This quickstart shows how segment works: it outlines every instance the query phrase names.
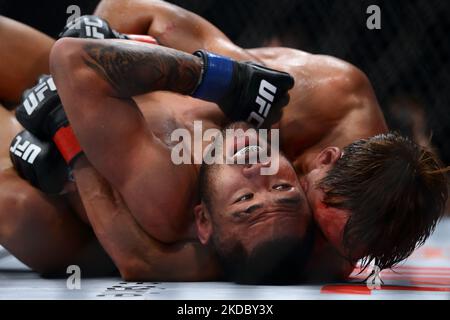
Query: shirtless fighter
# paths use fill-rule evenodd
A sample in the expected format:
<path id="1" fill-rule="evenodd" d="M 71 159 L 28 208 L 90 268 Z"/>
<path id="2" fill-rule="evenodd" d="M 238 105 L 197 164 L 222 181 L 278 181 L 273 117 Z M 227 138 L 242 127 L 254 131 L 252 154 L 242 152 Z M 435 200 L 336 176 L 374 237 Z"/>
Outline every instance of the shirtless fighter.
<path id="1" fill-rule="evenodd" d="M 444 173 L 439 172 L 439 163 L 432 154 L 396 135 L 370 137 L 387 130 L 370 84 L 364 74 L 353 66 L 331 57 L 312 55 L 286 48 L 267 48 L 244 50 L 233 45 L 222 33 L 200 17 L 179 8 L 160 1 L 103 1 L 97 10 L 97 14 L 110 21 L 112 27 L 122 32 L 153 35 L 162 45 L 191 53 L 200 47 L 241 60 L 252 60 L 291 74 L 296 80 L 294 88 L 289 92 L 291 99 L 289 105 L 283 109 L 283 117 L 277 125 L 281 128 L 281 139 L 284 153 L 294 163 L 316 220 L 325 239 L 344 256 L 354 261 L 360 257 L 368 257 L 367 262 L 373 259 L 382 268 L 389 267 L 407 257 L 417 245 L 426 239 L 442 213 L 447 193 Z M 159 100 L 161 107 L 170 105 L 172 101 Z M 134 19 L 122 19 L 124 14 Z M 380 183 L 384 183 L 384 188 L 380 191 Z M 391 227 L 386 231 L 386 221 Z M 365 137 L 364 141 L 354 141 Z M 176 108 L 180 106 L 173 101 Z"/>
<path id="2" fill-rule="evenodd" d="M 36 186 L 45 191 L 51 193 L 55 193 L 55 186 L 59 185 L 60 180 L 58 176 L 60 172 L 60 159 L 53 155 L 52 147 L 46 142 L 40 140 L 28 132 L 20 132 L 12 141 L 10 150 L 12 159 L 19 174 L 28 179 Z M 202 258 L 202 253 L 193 251 L 197 245 L 186 245 L 187 239 L 183 239 L 185 243 L 181 244 L 171 245 L 169 250 L 168 246 L 161 245 L 159 249 L 159 255 L 164 254 L 164 258 L 160 259 L 156 250 L 151 250 L 152 261 L 164 261 L 166 267 L 168 265 L 173 268 L 175 275 L 171 275 L 171 272 L 166 270 L 155 270 L 156 263 L 152 263 L 152 267 L 150 270 L 146 265 L 147 271 L 143 274 L 135 274 L 134 277 L 139 277 L 168 280 L 172 279 L 185 280 L 193 280 L 210 279 L 212 273 L 203 265 L 210 264 L 211 259 L 206 254 L 208 250 L 203 254 L 206 258 Z M 42 111 L 40 104 L 35 105 L 36 101 L 46 94 L 45 90 L 51 90 L 53 86 L 50 78 L 46 77 L 41 77 L 38 84 L 31 90 L 26 91 L 21 106 L 16 110 L 19 118 L 31 131 L 30 122 L 37 121 Z M 138 245 L 143 243 L 142 239 L 137 240 L 131 233 L 134 229 L 130 228 L 123 229 L 126 224 L 120 223 L 116 219 L 113 223 L 122 228 L 122 234 L 125 238 L 118 238 L 118 233 L 113 233 L 114 241 L 108 242 L 106 246 L 111 249 L 114 252 L 118 252 L 121 256 L 119 268 L 122 270 L 129 270 L 129 268 L 123 268 L 124 261 L 128 264 L 133 263 L 133 259 L 128 258 L 133 256 L 134 252 L 130 250 L 120 250 L 124 247 L 129 248 L 129 244 Z M 24 251 L 29 250 L 26 241 L 17 241 L 17 237 L 24 236 L 19 234 L 11 235 L 15 231 L 13 227 L 24 226 L 21 230 L 24 234 L 28 234 L 25 223 L 17 223 L 14 221 L 10 221 L 4 226 L 9 226 L 12 230 L 5 236 L 7 240 L 1 242 L 22 260 L 28 264 L 35 266 L 34 259 L 39 259 L 39 256 L 22 255 L 18 248 L 19 243 L 25 246 Z M 95 190 L 95 183 L 86 183 L 82 173 L 81 175 L 77 167 L 74 167 L 74 174 L 77 179 L 78 187 L 85 192 L 85 197 L 90 201 L 94 195 L 94 209 L 88 205 L 92 202 L 87 203 L 88 212 L 94 211 L 100 208 L 104 209 L 103 200 L 98 198 L 99 190 Z M 297 197 L 301 189 L 293 170 L 290 164 L 286 160 L 282 166 L 280 172 L 289 172 L 284 174 L 285 179 L 291 180 L 291 183 L 296 185 L 286 194 Z M 307 202 L 298 203 L 298 201 L 293 204 L 289 203 L 284 205 L 288 211 L 292 212 L 299 209 L 308 208 Z M 60 234 L 56 235 L 44 231 L 40 238 L 44 238 L 48 241 L 60 242 L 66 243 L 61 238 Z M 31 206 L 26 209 L 18 208 L 22 211 L 27 211 L 39 218 L 41 214 L 39 206 L 34 210 L 30 210 Z M 51 255 L 42 255 L 42 249 L 40 258 L 53 260 L 53 264 L 59 265 L 57 261 L 64 261 L 63 257 L 59 260 L 53 259 Z M 291 223 L 296 220 L 303 222 L 304 218 L 309 218 L 309 215 L 299 215 L 290 219 Z M 299 227 L 297 222 L 296 235 L 300 235 L 304 225 L 309 225 L 306 223 L 301 223 Z M 195 263 L 202 267 L 196 269 L 188 262 L 195 257 Z M 51 103 L 55 96 L 48 97 L 51 100 L 39 101 L 43 104 L 47 104 Z M 174 264 L 169 256 L 176 254 L 178 262 Z M 49 270 L 54 272 L 54 269 L 40 268 L 38 263 L 38 267 L 33 267 L 38 270 Z M 37 157 L 33 158 L 35 155 L 36 146 L 41 149 Z M 68 255 L 75 253 L 67 247 L 65 253 Z M 292 257 L 300 256 L 300 250 L 295 250 L 296 255 L 292 254 Z M 148 249 L 149 242 L 146 238 L 144 250 Z M 80 217 L 84 218 L 84 211 L 77 211 Z M 61 220 L 68 221 L 64 216 L 64 212 L 61 212 Z M 42 242 L 38 240 L 34 248 L 41 246 Z M 20 181 L 15 173 L 10 178 Z M 21 115 L 24 110 L 28 118 L 24 119 Z M 41 225 L 36 225 L 36 230 L 42 231 Z M 65 231 L 64 225 L 61 225 L 61 234 Z M 62 248 L 58 250 L 54 247 L 55 256 Z M 104 210 L 110 215 L 114 210 Z M 48 228 L 55 228 L 55 225 L 48 224 Z M 36 205 L 36 200 L 32 201 L 28 203 Z M 74 225 L 72 230 L 76 230 L 78 226 Z M 176 234 L 182 238 L 186 235 L 180 234 Z M 130 274 L 125 273 L 125 277 L 129 278 Z M 125 259 L 123 253 L 125 253 L 129 256 Z M 183 257 L 190 253 L 190 255 L 187 259 Z M 113 204 L 117 207 L 118 200 Z M 80 234 L 86 233 L 81 229 Z M 35 132 L 37 136 L 40 136 L 39 132 Z M 284 207 L 281 202 L 279 208 Z M 9 184 L 4 179 L 5 185 Z M 284 186 L 281 191 L 286 191 Z M 94 231 L 99 232 L 99 227 Z M 16 122 L 16 128 L 20 129 Z M 38 126 L 42 129 L 46 126 Z M 146 233 L 142 236 L 148 237 Z M 48 176 L 43 176 L 45 172 Z M 128 241 L 123 240 L 128 237 Z M 117 254 L 113 254 L 115 259 Z M 217 271 L 215 270 L 215 274 L 217 277 Z M 7 205 L 6 200 L 3 204 Z M 179 217 L 186 220 L 183 216 Z M 24 190 L 23 196 L 27 190 Z M 191 195 L 187 194 L 186 198 Z M 92 191 L 94 186 L 94 194 Z M 86 192 L 86 188 L 90 191 Z M 72 261 L 76 261 L 75 257 Z M 289 80 L 291 79 L 285 75 Z"/>
<path id="3" fill-rule="evenodd" d="M 315 219 L 319 224 L 325 237 L 337 248 L 341 248 L 343 228 L 350 213 L 323 205 L 323 190 L 329 190 L 330 195 L 338 195 L 342 197 L 330 197 L 336 207 L 349 206 L 349 202 L 353 204 L 351 217 L 357 216 L 358 210 L 361 205 L 367 205 L 367 211 L 371 213 L 373 218 L 373 223 L 369 223 L 361 233 L 370 234 L 371 229 L 374 230 L 370 236 L 383 246 L 383 255 L 391 257 L 387 244 L 395 239 L 388 237 L 382 238 L 386 243 L 377 239 L 375 235 L 385 231 L 385 225 L 386 217 L 380 218 L 385 223 L 377 222 L 377 215 L 372 215 L 376 211 L 372 208 L 374 204 L 366 194 L 352 192 L 360 188 L 367 189 L 367 184 L 363 186 L 356 184 L 353 190 L 348 190 L 351 182 L 345 186 L 346 190 L 341 191 L 329 187 L 324 189 L 316 187 L 314 181 L 319 181 L 334 164 L 341 162 L 341 171 L 348 165 L 348 173 L 353 171 L 357 159 L 352 159 L 352 151 L 360 157 L 372 147 L 384 155 L 378 159 L 387 165 L 393 159 L 385 156 L 390 155 L 393 147 L 401 148 L 405 141 L 395 136 L 383 137 L 360 142 L 351 146 L 345 151 L 343 156 L 338 148 L 323 148 L 324 146 L 335 145 L 342 147 L 357 138 L 366 137 L 385 130 L 383 121 L 367 80 L 354 68 L 332 58 L 312 56 L 289 49 L 259 49 L 249 51 L 253 60 L 257 57 L 269 66 L 288 71 L 296 78 L 296 85 L 290 93 L 291 97 L 291 103 L 285 110 L 280 124 L 284 150 L 300 172 L 311 172 L 306 178 L 302 178 L 303 186 L 313 207 Z M 54 50 L 56 59 L 55 67 L 59 66 L 63 69 L 71 70 L 66 76 L 75 74 L 92 77 L 104 85 L 104 80 L 96 79 L 98 75 L 81 63 L 79 58 L 74 60 L 74 64 L 68 62 L 72 59 L 60 59 L 64 51 L 57 47 L 64 47 L 68 50 L 67 54 L 72 53 L 71 57 L 81 56 L 82 46 L 74 40 L 60 43 Z M 409 249 L 415 246 L 417 241 L 425 237 L 432 227 L 439 214 L 439 209 L 428 211 L 423 216 L 420 207 L 416 206 L 409 214 L 414 214 L 415 219 L 408 218 L 406 222 L 421 218 L 426 221 L 417 224 L 417 230 L 412 226 L 408 230 L 416 238 L 406 237 L 395 241 L 407 243 Z M 161 23 L 158 17 L 164 18 L 166 14 L 176 12 L 180 21 L 177 26 L 183 25 L 180 29 L 184 32 L 189 29 L 182 24 L 189 24 L 194 18 L 189 13 L 189 18 L 182 19 L 187 13 L 180 9 L 157 2 L 145 2 L 148 6 L 153 6 L 155 16 L 151 18 L 151 26 L 161 27 Z M 167 109 L 179 99 L 181 105 L 186 105 L 188 100 L 193 103 L 193 99 L 175 96 L 165 93 L 153 93 L 147 97 L 149 102 L 164 104 Z M 224 36 L 214 29 L 211 30 L 212 35 L 210 43 L 201 37 L 195 39 L 184 37 L 189 45 L 195 40 L 201 43 L 197 48 L 201 47 L 212 48 L 217 52 L 221 53 L 219 44 L 224 42 Z M 175 41 L 171 46 L 169 40 L 174 33 L 169 32 L 165 33 L 164 30 L 177 30 L 176 26 L 169 29 L 166 24 L 158 38 L 157 32 L 153 33 L 162 44 L 173 47 L 182 46 L 182 41 Z M 231 56 L 240 52 L 248 59 L 248 54 L 226 42 L 223 51 Z M 86 150 L 82 136 L 77 131 L 72 114 L 77 111 L 70 111 L 72 107 L 66 106 L 71 121 L 86 153 L 91 161 L 90 153 Z M 125 9 L 132 9 L 142 13 L 143 2 L 136 2 L 126 5 Z M 86 82 L 76 78 L 76 81 L 67 80 L 68 84 L 80 86 Z M 366 182 L 369 177 L 375 176 L 373 171 L 366 171 L 364 176 L 359 178 Z M 200 209 L 198 217 L 208 217 L 208 211 Z M 204 242 L 208 240 L 209 228 L 206 222 Z M 344 130 L 344 126 L 350 123 L 356 124 L 355 128 Z M 325 228 L 330 222 L 337 221 L 336 228 Z M 341 174 L 341 179 L 355 179 L 351 175 Z M 199 25 L 204 25 L 205 21 L 198 17 L 194 16 Z M 397 220 L 394 208 L 390 213 L 392 220 Z M 85 92 L 95 92 L 92 88 L 82 87 Z M 104 3 L 99 7 L 100 12 L 109 5 Z M 173 100 L 169 103 L 163 101 L 168 95 Z M 259 198 L 253 192 L 249 200 Z M 98 168 L 103 175 L 109 180 L 107 173 Z M 405 148 L 412 150 L 414 146 L 405 144 Z M 425 165 L 424 171 L 419 173 L 426 175 L 428 170 Z M 367 255 L 371 256 L 371 252 L 363 252 L 361 256 Z M 364 215 L 359 211 L 360 220 L 364 220 Z M 367 167 L 367 157 L 361 167 Z M 398 223 L 404 226 L 404 220 L 399 219 Z M 383 177 L 376 175 L 377 179 L 383 182 Z M 120 46 L 110 45 L 115 49 L 120 50 Z M 56 78 L 65 78 L 56 72 Z M 428 162 L 423 164 L 437 167 L 432 163 Z M 193 112 L 202 108 L 194 108 L 189 112 Z M 346 199 L 350 195 L 358 199 Z M 414 201 L 406 205 L 414 207 Z M 405 251 L 396 258 L 404 257 Z M 138 214 L 131 210 L 136 219 Z M 438 197 L 444 197 L 443 193 L 439 193 Z M 334 107 L 333 112 L 330 112 L 330 106 Z M 366 242 L 365 247 L 372 248 Z M 309 114 L 309 121 L 304 120 Z M 442 185 L 432 186 L 437 189 Z M 72 72 L 72 67 L 76 67 L 74 71 L 80 72 Z M 437 193 L 431 192 L 428 197 Z M 345 203 L 342 199 L 351 200 Z M 64 86 L 65 81 L 58 86 Z M 177 106 L 177 112 L 182 108 Z M 144 110 L 144 116 L 149 117 Z M 97 92 L 102 93 L 105 88 Z M 384 179 L 390 177 L 385 174 Z M 367 199 L 367 204 L 362 201 Z M 212 28 L 208 23 L 208 29 Z M 81 64 L 75 64 L 76 60 Z M 203 117 L 195 117 L 199 120 Z M 339 177 L 339 171 L 335 176 Z M 373 197 L 378 195 L 374 192 Z M 138 51 L 144 49 L 139 47 Z M 318 151 L 324 149 L 323 153 Z M 144 20 L 141 14 L 140 19 Z M 148 20 L 145 26 L 149 25 Z M 159 15 L 155 14 L 159 10 Z M 111 108 L 109 112 L 113 112 Z M 341 200 L 340 204 L 337 200 Z"/>
<path id="4" fill-rule="evenodd" d="M 132 134 L 139 136 L 136 140 L 145 139 L 147 127 L 136 134 L 138 123 L 131 125 L 132 121 L 137 121 L 130 110 L 137 110 L 127 98 L 151 91 L 168 90 L 184 94 L 198 93 L 209 80 L 208 76 L 213 68 L 204 57 L 200 59 L 161 47 L 137 46 L 115 43 L 69 40 L 61 40 L 53 49 L 54 74 L 66 111 L 84 150 L 94 166 L 122 194 L 127 205 L 141 225 L 145 226 L 149 216 L 148 209 L 158 203 L 146 193 L 145 200 L 136 195 L 138 190 L 150 190 L 155 183 L 142 172 L 137 179 L 130 173 L 135 168 L 152 176 L 151 167 L 155 168 L 155 161 L 146 161 L 146 154 L 155 154 L 142 147 L 147 143 L 137 142 L 136 150 L 144 154 L 133 155 Z M 398 184 L 388 181 L 383 191 L 379 190 L 379 181 L 391 177 L 393 172 L 408 170 L 408 163 L 423 169 L 419 173 L 425 175 L 439 168 L 438 164 L 424 151 L 396 135 L 385 135 L 352 144 L 342 153 L 337 147 L 328 147 L 312 158 L 310 149 L 297 154 L 292 149 L 303 145 L 282 140 L 283 148 L 287 155 L 295 154 L 291 159 L 299 169 L 311 167 L 302 171 L 310 173 L 302 178 L 303 190 L 307 192 L 309 202 L 320 225 L 327 225 L 331 219 L 335 226 L 321 229 L 331 243 L 346 257 L 350 256 L 353 260 L 370 255 L 370 249 L 381 268 L 394 264 L 410 253 L 415 245 L 442 212 L 442 201 L 433 201 L 434 196 L 444 198 L 442 185 L 436 184 L 437 191 L 420 190 L 422 183 L 418 183 L 412 191 L 410 186 L 415 174 L 405 171 L 404 176 L 411 180 L 397 180 Z M 234 217 L 228 214 L 240 209 L 249 214 L 255 212 L 255 216 L 262 215 L 270 204 L 265 202 L 264 188 L 250 187 L 254 179 L 244 179 L 244 171 L 232 179 L 231 167 L 225 166 L 215 171 L 206 190 L 213 190 L 209 207 L 205 196 L 203 203 L 197 210 L 198 233 L 203 243 L 210 242 L 214 224 L 221 239 L 215 240 L 224 251 L 232 252 L 230 241 L 238 239 L 248 253 L 253 246 L 245 244 L 242 235 L 248 233 L 248 239 L 262 238 L 267 230 L 263 228 L 253 234 L 246 228 L 245 219 L 229 221 Z M 318 145 L 308 130 L 297 132 L 303 124 L 293 115 L 296 132 L 289 134 L 289 127 L 282 122 L 292 120 L 288 117 L 290 109 L 300 113 L 308 109 L 308 103 L 300 103 L 301 96 L 305 95 L 310 97 L 315 94 L 302 86 L 290 90 L 291 102 L 285 110 L 280 125 L 282 137 L 295 138 L 304 134 L 309 144 Z M 381 231 L 386 235 L 386 215 L 395 217 L 389 222 L 392 228 L 403 213 L 418 214 L 421 202 L 438 203 L 437 208 L 429 208 L 425 219 L 431 218 L 423 224 L 416 222 L 411 231 L 402 220 L 397 227 L 415 234 L 400 237 L 397 230 L 389 237 L 382 237 Z M 338 116 L 329 110 L 329 105 L 315 105 L 315 112 L 321 112 L 322 118 L 314 124 L 315 117 L 308 116 L 308 123 L 316 130 L 332 131 L 336 140 L 340 133 L 329 121 L 327 126 L 326 116 L 346 118 L 342 114 Z M 89 119 L 109 119 L 108 123 L 114 123 L 112 116 L 116 108 L 129 111 L 119 112 L 123 130 L 133 130 L 129 134 L 119 133 L 117 137 L 108 130 L 89 123 Z M 290 59 L 280 53 L 278 63 L 269 60 L 263 61 L 267 66 L 287 71 L 300 81 L 306 68 L 286 67 L 299 61 L 293 58 L 295 52 L 291 52 Z M 342 244 L 342 234 L 348 218 L 352 214 L 362 220 L 374 218 L 372 225 L 366 226 L 369 230 L 359 230 L 360 224 L 350 229 L 350 254 Z M 346 116 L 357 118 L 361 123 L 366 120 L 367 128 L 373 128 L 376 119 L 367 120 L 368 110 L 359 115 L 360 109 L 376 108 L 376 103 L 366 96 L 365 100 L 357 100 L 356 110 L 347 111 Z M 155 101 L 148 109 L 157 106 L 159 125 L 163 123 L 160 111 L 174 105 L 173 113 L 180 112 L 177 103 Z M 228 190 L 236 191 L 242 201 L 238 208 L 228 204 L 233 196 Z M 117 164 L 107 158 L 112 154 L 120 154 L 122 170 L 114 170 Z M 342 165 L 337 172 L 331 171 L 331 182 L 323 178 L 334 163 Z M 272 234 L 279 222 L 274 217 L 272 222 L 268 219 L 266 228 L 271 228 Z M 96 137 L 105 144 L 114 146 L 114 150 L 99 148 L 100 143 L 91 137 Z M 429 198 L 416 203 L 416 193 Z M 390 256 L 389 240 L 397 242 Z M 188 111 L 192 115 L 203 107 L 199 105 Z M 350 128 L 341 133 L 346 137 L 354 134 Z M 196 114 L 195 119 L 218 119 L 210 115 L 204 118 Z M 157 124 L 153 122 L 152 132 L 161 132 Z M 169 162 L 168 172 L 172 171 L 168 153 L 163 163 Z M 77 97 L 79 92 L 85 92 L 86 101 Z M 240 101 L 232 106 L 242 108 L 247 105 Z M 323 189 L 328 191 L 329 199 L 323 199 Z M 124 150 L 120 148 L 120 139 L 125 139 Z M 409 200 L 398 204 L 398 196 Z M 125 162 L 128 157 L 133 164 L 127 167 Z M 126 116 L 133 118 L 128 125 L 125 121 Z M 282 234 L 288 230 L 279 228 L 277 233 Z M 342 187 L 336 182 L 338 177 L 342 179 Z M 417 228 L 423 227 L 422 233 L 418 235 Z M 214 214 L 216 207 L 221 208 L 219 213 Z M 226 114 L 227 108 L 218 104 Z M 322 186 L 316 185 L 319 180 L 323 182 Z M 155 218 L 147 222 L 151 226 Z M 387 238 L 387 244 L 379 240 Z M 246 92 L 250 97 L 255 99 L 250 92 Z M 240 121 L 248 118 L 247 113 Z M 218 84 L 211 84 L 215 90 Z M 175 127 L 184 126 L 179 122 Z M 189 98 L 184 98 L 188 106 Z M 169 183 L 169 175 L 164 182 Z M 178 186 L 183 185 L 176 179 Z M 352 174 L 356 170 L 360 175 Z M 214 183 L 220 183 L 220 191 L 218 186 Z M 202 63 L 204 69 L 199 70 Z M 204 99 L 211 97 L 199 96 Z M 221 76 L 226 77 L 226 71 Z M 177 174 L 177 179 L 183 175 Z M 153 235 L 159 231 L 153 230 Z M 158 70 L 157 76 L 153 73 Z"/>

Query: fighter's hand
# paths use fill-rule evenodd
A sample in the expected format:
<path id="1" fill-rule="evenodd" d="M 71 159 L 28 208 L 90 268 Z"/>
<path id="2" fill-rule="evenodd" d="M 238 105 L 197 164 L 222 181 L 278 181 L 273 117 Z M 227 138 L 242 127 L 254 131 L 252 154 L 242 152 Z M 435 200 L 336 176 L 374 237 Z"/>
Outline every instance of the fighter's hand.
<path id="1" fill-rule="evenodd" d="M 71 21 L 67 24 L 59 35 L 60 38 L 68 37 L 77 38 L 109 39 L 122 39 L 133 40 L 153 44 L 157 44 L 156 38 L 146 35 L 138 35 L 124 34 L 117 31 L 110 27 L 107 21 L 96 16 L 92 15 L 85 15 Z"/>
<path id="2" fill-rule="evenodd" d="M 29 132 L 25 130 L 15 136 L 10 145 L 10 158 L 18 174 L 24 179 L 30 182 L 30 184 L 47 194 L 60 194 L 63 190 L 65 184 L 68 180 L 69 172 L 67 165 L 54 143 L 50 141 L 44 141 L 39 139 Z"/>
<path id="3" fill-rule="evenodd" d="M 267 126 L 278 120 L 281 116 L 281 110 L 289 101 L 288 90 L 292 88 L 294 84 L 294 80 L 292 76 L 287 73 L 264 67 L 254 63 L 248 62 L 238 62 L 226 57 L 217 55 L 203 50 L 193 53 L 203 59 L 203 74 L 200 82 L 192 95 L 194 97 L 209 101 L 216 102 L 222 110 L 231 120 L 236 121 L 242 120 L 254 124 L 256 127 Z"/>
<path id="4" fill-rule="evenodd" d="M 16 109 L 16 118 L 22 126 L 35 136 L 44 141 L 53 141 L 57 146 L 63 157 L 69 165 L 77 155 L 81 153 L 81 149 L 76 138 L 73 133 L 65 113 L 55 85 L 51 76 L 45 75 L 39 78 L 38 84 L 34 87 L 25 91 L 21 104 Z"/>
<path id="5" fill-rule="evenodd" d="M 39 82 L 33 87 L 26 90 L 22 96 L 22 101 L 15 111 L 17 119 L 22 125 L 25 128 L 38 138 L 45 140 L 50 140 L 54 133 L 55 129 L 52 124 L 53 117 L 50 117 L 50 114 L 56 113 L 58 109 L 62 109 L 62 104 L 52 77 L 48 75 L 44 75 L 39 78 Z"/>

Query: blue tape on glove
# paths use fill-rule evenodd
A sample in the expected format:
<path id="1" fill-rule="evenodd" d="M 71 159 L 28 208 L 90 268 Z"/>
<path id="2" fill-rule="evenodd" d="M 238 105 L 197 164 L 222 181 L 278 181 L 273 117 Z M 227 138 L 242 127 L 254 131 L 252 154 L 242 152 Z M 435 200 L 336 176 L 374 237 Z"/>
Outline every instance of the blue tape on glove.
<path id="1" fill-rule="evenodd" d="M 193 97 L 208 101 L 215 102 L 219 101 L 228 91 L 232 79 L 233 71 L 233 60 L 227 57 L 226 57 L 203 51 L 199 54 L 206 55 L 203 59 L 205 64 L 203 77 L 201 82 L 195 91 L 192 95 Z"/>

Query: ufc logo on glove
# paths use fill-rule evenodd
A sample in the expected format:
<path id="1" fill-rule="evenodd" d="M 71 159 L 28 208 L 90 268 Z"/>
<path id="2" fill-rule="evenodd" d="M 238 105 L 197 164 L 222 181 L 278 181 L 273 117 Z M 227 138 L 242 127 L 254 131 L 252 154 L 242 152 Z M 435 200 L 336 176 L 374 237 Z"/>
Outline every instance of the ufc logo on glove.
<path id="1" fill-rule="evenodd" d="M 33 164 L 37 156 L 38 156 L 42 149 L 38 146 L 29 142 L 30 141 L 24 140 L 23 140 L 21 136 L 16 136 L 16 141 L 14 145 L 10 147 L 10 152 L 13 153 L 24 160 L 31 164 Z"/>
<path id="2" fill-rule="evenodd" d="M 271 107 L 271 103 L 273 102 L 275 95 L 277 91 L 277 88 L 266 80 L 262 80 L 260 84 L 259 90 L 259 94 L 255 101 L 260 107 L 257 114 L 255 111 L 252 112 L 246 122 L 252 123 L 252 120 L 256 120 L 257 123 L 256 126 L 258 128 L 263 124 L 265 119 L 266 119 Z"/>
<path id="3" fill-rule="evenodd" d="M 28 115 L 31 115 L 35 109 L 39 104 L 41 102 L 46 98 L 45 94 L 47 90 L 54 91 L 56 91 L 56 87 L 55 85 L 52 77 L 48 77 L 47 80 L 44 81 L 37 85 L 33 90 L 26 98 L 23 103 L 23 105 Z"/>
<path id="4" fill-rule="evenodd" d="M 67 27 L 69 30 L 85 28 L 85 35 L 90 38 L 101 39 L 105 39 L 105 35 L 101 32 L 98 30 L 104 27 L 104 23 L 101 19 L 94 17 L 89 16 L 85 16 L 78 19 L 72 21 L 72 23 Z"/>
<path id="5" fill-rule="evenodd" d="M 289 100 L 288 92 L 294 85 L 294 79 L 287 73 L 268 68 L 253 62 L 238 62 L 228 57 L 222 56 L 203 50 L 198 50 L 194 54 L 202 59 L 203 63 L 202 75 L 199 83 L 192 94 L 193 97 L 216 103 L 228 118 L 233 121 L 246 121 L 255 124 L 257 128 L 267 125 L 277 120 L 277 116 L 281 115 L 281 109 L 286 105 Z"/>

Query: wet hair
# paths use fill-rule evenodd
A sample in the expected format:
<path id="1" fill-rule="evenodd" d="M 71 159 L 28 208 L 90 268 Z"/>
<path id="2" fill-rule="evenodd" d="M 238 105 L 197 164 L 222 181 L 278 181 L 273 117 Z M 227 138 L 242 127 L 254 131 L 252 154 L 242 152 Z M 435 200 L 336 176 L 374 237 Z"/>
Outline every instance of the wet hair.
<path id="1" fill-rule="evenodd" d="M 226 280 L 242 284 L 275 285 L 283 285 L 299 283 L 305 281 L 305 267 L 311 252 L 313 241 L 313 234 L 311 229 L 304 238 L 294 237 L 284 237 L 263 242 L 257 246 L 248 254 L 239 241 L 229 250 L 225 252 L 214 243 L 215 248 L 221 265 L 223 269 Z"/>
<path id="2" fill-rule="evenodd" d="M 436 224 L 443 215 L 448 194 L 448 182 L 446 172 L 436 155 L 407 138 L 395 133 L 388 133 L 357 141 L 344 148 L 343 155 L 318 185 L 325 192 L 324 203 L 329 206 L 350 211 L 351 215 L 344 229 L 343 243 L 352 262 L 362 258 L 362 266 L 366 267 L 373 261 L 381 269 L 390 268 L 406 258 L 419 246 L 423 244 L 433 231 Z M 352 252 L 363 249 L 363 257 L 357 256 Z"/>

